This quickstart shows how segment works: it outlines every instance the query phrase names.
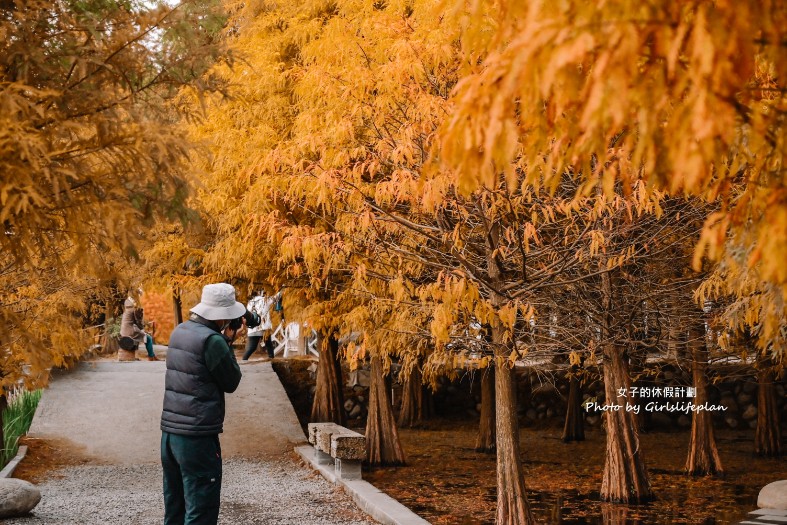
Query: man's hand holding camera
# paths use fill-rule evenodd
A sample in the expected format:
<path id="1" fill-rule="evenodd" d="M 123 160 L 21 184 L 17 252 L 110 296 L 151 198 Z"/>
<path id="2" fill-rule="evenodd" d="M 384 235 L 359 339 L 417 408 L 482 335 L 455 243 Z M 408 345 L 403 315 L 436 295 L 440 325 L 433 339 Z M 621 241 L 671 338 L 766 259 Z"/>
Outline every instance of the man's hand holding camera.
<path id="1" fill-rule="evenodd" d="M 224 336 L 230 339 L 230 343 L 234 341 L 240 330 L 245 326 L 249 328 L 253 328 L 260 325 L 262 321 L 260 317 L 257 313 L 247 310 L 241 317 L 231 320 L 223 331 Z"/>

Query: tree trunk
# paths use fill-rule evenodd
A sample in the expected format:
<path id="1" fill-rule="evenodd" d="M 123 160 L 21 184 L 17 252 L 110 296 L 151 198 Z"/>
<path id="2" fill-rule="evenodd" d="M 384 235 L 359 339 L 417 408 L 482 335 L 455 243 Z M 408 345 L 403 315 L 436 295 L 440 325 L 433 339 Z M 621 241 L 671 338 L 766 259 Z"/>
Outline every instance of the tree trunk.
<path id="1" fill-rule="evenodd" d="M 758 371 L 758 412 L 755 443 L 755 453 L 761 456 L 776 457 L 781 456 L 781 446 L 780 423 L 774 382 L 776 377 L 772 367 L 770 357 L 760 361 L 760 367 Z"/>
<path id="2" fill-rule="evenodd" d="M 115 317 L 116 306 L 106 301 L 104 311 L 104 330 L 101 336 L 100 345 L 101 343 L 101 352 L 106 355 L 116 354 L 119 348 L 118 345 L 118 341 L 117 337 L 109 333 L 109 321 Z"/>
<path id="3" fill-rule="evenodd" d="M 606 432 L 606 455 L 602 481 L 601 494 L 602 499 L 609 502 L 638 504 L 651 500 L 652 496 L 648 477 L 638 439 L 636 414 L 623 409 L 605 412 Z M 604 378 L 606 403 L 616 403 L 619 388 L 629 390 L 630 381 L 622 349 L 613 344 L 607 343 L 604 354 Z"/>
<path id="4" fill-rule="evenodd" d="M 692 426 L 689 450 L 686 466 L 687 473 L 692 476 L 723 475 L 723 467 L 719 455 L 715 438 L 711 413 L 707 411 L 692 412 Z M 708 402 L 708 394 L 706 370 L 708 363 L 708 354 L 704 327 L 701 323 L 692 327 L 689 344 L 691 349 L 692 363 L 693 385 L 695 389 L 694 405 L 702 405 Z"/>
<path id="5" fill-rule="evenodd" d="M 497 465 L 497 506 L 496 525 L 519 525 L 535 523 L 526 496 L 523 470 L 520 452 L 519 427 L 517 415 L 514 373 L 508 366 L 507 353 L 504 345 L 498 344 L 496 365 L 500 364 L 495 373 L 496 431 Z M 497 327 L 492 330 L 494 343 L 502 343 L 503 328 Z"/>
<path id="6" fill-rule="evenodd" d="M 320 333 L 320 339 L 318 343 L 320 350 L 315 391 L 310 420 L 312 422 L 333 422 L 341 425 L 345 425 L 345 417 L 341 366 L 338 360 L 338 341 L 333 334 L 327 337 Z"/>
<path id="7" fill-rule="evenodd" d="M 607 434 L 605 463 L 602 477 L 601 498 L 605 501 L 620 503 L 642 503 L 652 499 L 650 485 L 638 439 L 636 415 L 624 408 L 617 410 L 609 410 L 604 413 Z M 601 323 L 604 358 L 603 368 L 606 404 L 618 404 L 618 392 L 621 390 L 630 391 L 630 379 L 624 356 L 624 349 L 615 343 L 611 335 L 612 317 L 612 277 L 609 272 L 603 272 L 601 278 L 602 312 Z M 606 267 L 606 260 L 601 264 Z"/>
<path id="8" fill-rule="evenodd" d="M 118 346 L 117 338 L 109 334 L 109 323 L 111 318 L 114 317 L 114 308 L 108 304 L 105 304 L 104 313 L 104 330 L 101 336 L 102 352 L 106 354 L 113 354 L 117 352 Z"/>
<path id="9" fill-rule="evenodd" d="M 512 349 L 504 341 L 505 330 L 501 325 L 491 326 L 491 340 L 495 357 L 495 378 L 496 438 L 497 502 L 496 525 L 530 525 L 535 523 L 527 500 L 520 452 L 519 425 L 517 414 L 514 373 L 507 360 Z M 497 254 L 500 234 L 500 223 L 493 220 L 487 222 L 488 229 L 487 244 L 487 274 L 494 289 L 501 289 L 503 273 Z M 497 309 L 505 305 L 505 298 L 492 291 L 490 297 L 492 306 Z"/>
<path id="10" fill-rule="evenodd" d="M 668 328 L 667 351 L 667 358 L 671 360 L 677 360 L 678 356 L 679 322 L 671 316 L 668 321 Z"/>
<path id="11" fill-rule="evenodd" d="M 652 398 L 647 398 L 639 395 L 636 399 L 640 411 L 636 419 L 638 427 L 638 431 L 641 433 L 647 433 L 653 430 L 652 412 L 645 409 L 649 401 L 652 401 Z"/>
<path id="12" fill-rule="evenodd" d="M 421 424 L 433 415 L 433 405 L 431 393 L 422 383 L 422 375 L 419 368 L 415 367 L 408 378 L 404 381 L 402 403 L 399 415 L 398 426 L 412 428 Z"/>
<path id="13" fill-rule="evenodd" d="M 108 355 L 116 354 L 119 348 L 117 338 L 106 333 L 102 334 L 101 353 Z"/>
<path id="14" fill-rule="evenodd" d="M 494 453 L 496 449 L 496 435 L 495 428 L 496 424 L 495 411 L 495 388 L 494 367 L 489 367 L 483 370 L 481 381 L 481 405 L 479 429 L 475 445 L 475 452 Z"/>
<path id="15" fill-rule="evenodd" d="M 405 456 L 402 449 L 394 416 L 389 393 L 383 373 L 382 360 L 374 355 L 371 359 L 371 372 L 369 396 L 369 402 L 366 431 L 367 461 L 370 466 L 396 466 L 405 464 Z"/>
<path id="16" fill-rule="evenodd" d="M 173 310 L 174 326 L 176 327 L 183 322 L 182 305 L 181 299 L 180 292 L 177 288 L 173 288 Z"/>
<path id="17" fill-rule="evenodd" d="M 399 414 L 398 423 L 399 427 L 406 427 L 411 428 L 420 423 L 418 411 L 421 403 L 420 372 L 415 367 L 404 382 L 402 392 L 402 401 Z"/>
<path id="18" fill-rule="evenodd" d="M 582 391 L 580 381 L 577 375 L 579 368 L 575 365 L 571 369 L 569 392 L 567 403 L 567 408 L 563 433 L 562 438 L 563 442 L 581 441 L 585 441 L 584 426 L 584 412 L 582 408 Z"/>
<path id="19" fill-rule="evenodd" d="M 430 386 L 422 384 L 421 405 L 421 413 L 420 418 L 422 423 L 435 417 L 435 409 L 433 392 Z"/>

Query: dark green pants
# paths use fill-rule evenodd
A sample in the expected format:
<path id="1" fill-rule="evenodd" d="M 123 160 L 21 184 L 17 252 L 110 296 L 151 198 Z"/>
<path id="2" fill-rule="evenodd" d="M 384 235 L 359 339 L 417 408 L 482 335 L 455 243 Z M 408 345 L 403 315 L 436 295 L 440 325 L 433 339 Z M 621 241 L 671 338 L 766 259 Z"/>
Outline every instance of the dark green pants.
<path id="1" fill-rule="evenodd" d="M 162 432 L 161 455 L 163 471 L 163 488 L 165 504 L 165 525 L 216 525 L 219 513 L 222 470 L 221 452 L 218 435 L 204 436 L 185 436 Z"/>

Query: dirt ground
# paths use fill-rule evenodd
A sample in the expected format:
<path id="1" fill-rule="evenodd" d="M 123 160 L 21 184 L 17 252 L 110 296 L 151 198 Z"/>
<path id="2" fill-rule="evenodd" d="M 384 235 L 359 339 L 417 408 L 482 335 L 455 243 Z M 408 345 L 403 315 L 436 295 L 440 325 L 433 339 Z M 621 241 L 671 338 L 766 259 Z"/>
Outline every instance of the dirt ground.
<path id="1" fill-rule="evenodd" d="M 522 453 L 529 499 L 538 523 L 563 524 L 645 525 L 690 524 L 717 525 L 735 523 L 756 507 L 757 494 L 764 484 L 787 476 L 787 459 L 759 459 L 753 456 L 753 431 L 722 431 L 718 437 L 721 456 L 727 473 L 725 479 L 689 478 L 683 472 L 689 437 L 688 432 L 642 434 L 641 441 L 657 500 L 649 505 L 639 506 L 602 505 L 598 500 L 604 452 L 604 433 L 590 430 L 586 442 L 565 444 L 560 440 L 560 428 L 539 430 L 521 429 Z M 417 430 L 401 429 L 400 434 L 409 462 L 407 467 L 395 469 L 380 469 L 364 474 L 365 479 L 397 499 L 434 524 L 480 525 L 493 523 L 496 498 L 495 457 L 475 452 L 473 446 L 476 430 L 475 424 L 444 420 L 430 422 L 429 428 Z"/>
<path id="2" fill-rule="evenodd" d="M 65 440 L 59 440 L 54 438 L 44 439 L 25 436 L 21 438 L 19 444 L 28 446 L 28 451 L 23 460 L 14 471 L 14 477 L 38 484 L 55 476 L 57 471 L 65 467 L 100 463 L 96 458 L 89 457 L 84 451 L 84 447 L 80 447 Z"/>

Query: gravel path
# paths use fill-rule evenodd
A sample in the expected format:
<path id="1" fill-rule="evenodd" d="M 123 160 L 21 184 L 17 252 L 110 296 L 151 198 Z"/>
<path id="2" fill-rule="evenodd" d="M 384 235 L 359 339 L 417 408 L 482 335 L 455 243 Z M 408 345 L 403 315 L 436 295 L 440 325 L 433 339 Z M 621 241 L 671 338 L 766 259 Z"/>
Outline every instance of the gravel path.
<path id="1" fill-rule="evenodd" d="M 86 458 L 87 463 L 61 468 L 39 485 L 43 498 L 31 516 L 3 521 L 8 524 L 65 525 L 150 525 L 163 523 L 162 476 L 159 455 L 160 438 L 159 421 L 163 396 L 164 362 L 117 363 L 105 361 L 81 363 L 74 371 L 56 373 L 49 387 L 44 393 L 30 431 L 31 437 L 65 444 L 77 457 Z M 238 390 L 226 398 L 227 415 L 221 441 L 224 460 L 220 524 L 349 525 L 377 523 L 358 508 L 347 494 L 295 459 L 293 447 L 306 441 L 286 394 L 270 364 L 252 360 L 241 367 L 244 375 Z M 164 357 L 165 349 L 157 349 L 157 354 Z"/>
<path id="2" fill-rule="evenodd" d="M 291 461 L 254 461 L 236 459 L 225 461 L 222 488 L 222 504 L 219 523 L 229 525 L 291 525 L 298 524 L 331 525 L 363 525 L 376 523 L 358 509 L 345 493 L 329 484 L 317 474 Z M 114 525 L 160 525 L 163 521 L 163 498 L 161 494 L 161 470 L 159 466 L 149 464 L 138 466 L 83 466 L 67 468 L 56 473 L 63 478 L 53 478 L 39 486 L 43 498 L 30 517 L 6 520 L 3 524 L 24 525 Z"/>

